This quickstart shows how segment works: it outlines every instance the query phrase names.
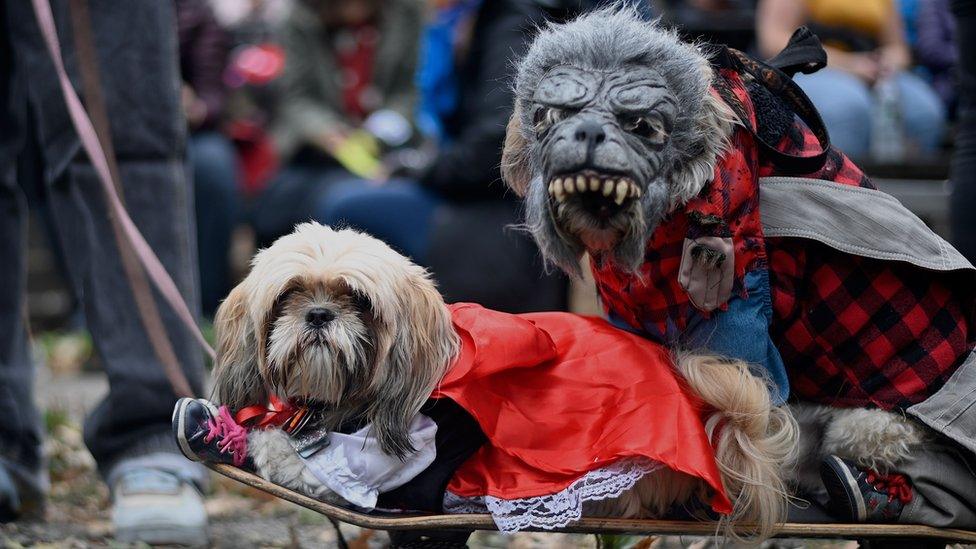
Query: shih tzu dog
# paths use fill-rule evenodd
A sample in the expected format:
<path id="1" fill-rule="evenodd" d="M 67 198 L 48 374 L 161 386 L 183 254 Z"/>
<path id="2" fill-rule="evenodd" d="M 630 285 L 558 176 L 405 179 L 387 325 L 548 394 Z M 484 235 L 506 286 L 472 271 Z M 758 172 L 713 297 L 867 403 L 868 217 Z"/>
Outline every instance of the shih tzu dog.
<path id="1" fill-rule="evenodd" d="M 217 362 L 214 374 L 216 400 L 234 410 L 265 401 L 273 394 L 284 401 L 308 401 L 321 404 L 321 426 L 335 430 L 346 421 L 361 419 L 370 424 L 383 452 L 402 458 L 413 450 L 407 436 L 409 424 L 431 393 L 458 350 L 458 340 L 441 297 L 425 270 L 370 236 L 350 230 L 337 231 L 308 222 L 255 256 L 250 274 L 229 295 L 216 314 Z"/>
<path id="2" fill-rule="evenodd" d="M 373 475 L 378 467 L 423 468 L 425 443 L 419 412 L 459 352 L 459 337 L 452 325 L 451 314 L 426 271 L 375 238 L 352 230 L 338 230 L 308 222 L 255 256 L 250 273 L 219 308 L 215 324 L 218 341 L 217 362 L 214 373 L 216 401 L 236 412 L 270 401 L 304 403 L 313 413 L 284 413 L 282 421 L 246 433 L 235 432 L 227 412 L 204 401 L 182 400 L 173 423 L 182 448 L 190 459 L 222 460 L 200 448 L 203 441 L 222 437 L 221 450 L 246 440 L 246 454 L 234 462 L 252 467 L 262 478 L 319 499 L 371 507 L 377 501 L 323 482 L 303 458 L 310 445 L 294 435 L 295 426 L 309 420 L 314 426 L 301 426 L 302 433 L 359 432 L 355 450 L 377 454 L 358 465 L 365 476 Z M 689 389 L 712 411 L 704 421 L 732 507 L 730 533 L 743 532 L 766 537 L 784 517 L 785 501 L 782 468 L 795 444 L 792 417 L 772 405 L 766 385 L 748 372 L 746 364 L 687 354 L 676 359 Z M 700 480 L 665 467 L 648 474 L 622 495 L 587 507 L 586 513 L 603 516 L 654 517 L 705 492 Z M 195 405 L 209 421 L 210 431 L 193 432 L 184 418 Z M 357 454 L 346 453 L 345 461 L 357 461 Z M 212 419 L 224 413 L 223 427 Z M 262 405 L 258 415 L 270 416 Z"/>

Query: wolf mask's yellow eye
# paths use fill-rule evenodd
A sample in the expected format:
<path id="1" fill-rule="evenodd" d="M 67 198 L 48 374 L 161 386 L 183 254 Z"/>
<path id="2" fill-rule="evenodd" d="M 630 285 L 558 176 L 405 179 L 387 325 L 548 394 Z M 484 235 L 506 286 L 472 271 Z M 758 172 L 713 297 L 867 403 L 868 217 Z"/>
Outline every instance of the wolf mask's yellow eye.
<path id="1" fill-rule="evenodd" d="M 546 131 L 552 126 L 567 117 L 564 110 L 554 107 L 540 106 L 535 112 L 533 119 L 534 128 L 536 133 L 540 135 Z"/>
<path id="2" fill-rule="evenodd" d="M 638 136 L 656 143 L 662 142 L 667 138 L 667 134 L 661 122 L 655 118 L 651 118 L 643 116 L 631 116 L 622 121 L 621 126 L 624 130 Z"/>

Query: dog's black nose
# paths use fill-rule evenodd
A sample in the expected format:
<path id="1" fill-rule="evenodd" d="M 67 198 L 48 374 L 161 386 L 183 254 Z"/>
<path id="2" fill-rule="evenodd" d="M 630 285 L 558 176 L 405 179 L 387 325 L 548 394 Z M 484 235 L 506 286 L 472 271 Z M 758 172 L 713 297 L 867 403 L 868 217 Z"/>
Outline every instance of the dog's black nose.
<path id="1" fill-rule="evenodd" d="M 306 322 L 316 328 L 321 328 L 334 319 L 336 316 L 334 312 L 325 308 L 314 308 L 309 310 L 306 316 Z"/>

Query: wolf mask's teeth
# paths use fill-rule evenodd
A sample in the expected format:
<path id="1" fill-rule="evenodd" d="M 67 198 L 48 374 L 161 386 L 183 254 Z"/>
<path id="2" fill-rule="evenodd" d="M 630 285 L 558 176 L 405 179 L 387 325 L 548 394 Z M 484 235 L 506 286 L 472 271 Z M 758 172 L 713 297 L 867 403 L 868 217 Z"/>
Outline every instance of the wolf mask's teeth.
<path id="1" fill-rule="evenodd" d="M 549 194 L 554 197 L 557 201 L 562 202 L 565 200 L 565 194 L 563 188 L 563 182 L 561 178 L 556 178 L 550 183 L 549 190 Z"/>
<path id="2" fill-rule="evenodd" d="M 619 206 L 629 198 L 640 198 L 642 194 L 641 188 L 630 178 L 621 178 L 590 176 L 579 174 L 574 176 L 558 177 L 551 179 L 548 188 L 549 195 L 562 204 L 570 194 L 581 194 L 586 192 L 599 193 L 608 198 L 612 199 Z"/>
<path id="3" fill-rule="evenodd" d="M 618 206 L 621 205 L 626 197 L 629 190 L 629 184 L 624 180 L 619 180 L 616 185 L 616 191 L 615 202 Z"/>

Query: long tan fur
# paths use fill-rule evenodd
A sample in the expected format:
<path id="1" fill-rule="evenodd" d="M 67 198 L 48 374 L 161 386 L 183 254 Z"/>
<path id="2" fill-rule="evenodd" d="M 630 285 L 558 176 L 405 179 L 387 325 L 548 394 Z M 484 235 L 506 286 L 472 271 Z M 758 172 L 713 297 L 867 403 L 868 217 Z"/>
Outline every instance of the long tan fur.
<path id="1" fill-rule="evenodd" d="M 733 512 L 725 521 L 725 534 L 737 538 L 764 539 L 773 534 L 776 525 L 785 521 L 788 502 L 788 494 L 784 479 L 786 469 L 795 461 L 798 433 L 797 424 L 787 408 L 773 406 L 765 381 L 750 373 L 747 363 L 706 355 L 682 354 L 676 358 L 677 367 L 691 388 L 713 411 L 706 420 L 705 427 L 714 449 L 725 488 L 733 504 Z"/>

